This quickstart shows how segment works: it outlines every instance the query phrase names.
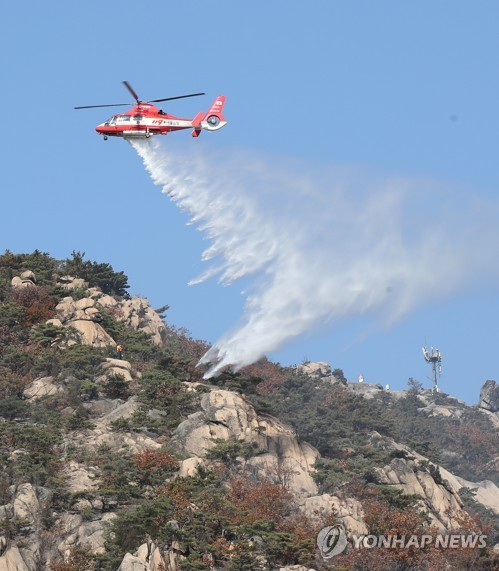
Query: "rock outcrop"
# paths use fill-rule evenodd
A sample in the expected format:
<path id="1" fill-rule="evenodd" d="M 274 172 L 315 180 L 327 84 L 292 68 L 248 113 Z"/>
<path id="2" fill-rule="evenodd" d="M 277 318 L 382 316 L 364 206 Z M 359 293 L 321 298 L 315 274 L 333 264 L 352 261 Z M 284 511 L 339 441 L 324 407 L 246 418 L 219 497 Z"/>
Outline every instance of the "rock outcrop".
<path id="1" fill-rule="evenodd" d="M 5 540 L 5 550 L 0 557 L 0 571 L 33 571 L 38 568 L 40 557 L 40 538 L 37 532 L 41 527 L 42 510 L 49 504 L 51 493 L 47 488 L 33 486 L 29 482 L 9 487 L 10 502 L 0 507 L 3 522 L 7 527 L 21 524 L 21 530 L 25 538 L 24 542 L 17 544 L 10 544 Z"/>
<path id="2" fill-rule="evenodd" d="M 418 411 L 427 415 L 428 416 L 440 416 L 448 418 L 454 418 L 459 419 L 463 413 L 463 409 L 456 406 L 446 405 L 438 405 L 434 403 L 431 403 L 427 405 L 418 409 Z"/>
<path id="3" fill-rule="evenodd" d="M 398 444 L 390 438 L 384 437 L 375 432 L 370 437 L 371 443 L 374 447 L 398 452 L 401 457 L 393 459 L 390 464 L 376 470 L 379 483 L 393 486 L 406 494 L 419 496 L 422 501 L 421 507 L 427 511 L 434 525 L 443 530 L 459 529 L 469 518 L 459 494 L 462 488 L 469 488 L 472 492 L 476 501 L 481 504 L 487 509 L 496 513 L 499 506 L 499 490 L 494 483 L 487 481 L 476 484 L 457 477 L 442 467 L 431 463 L 423 456 L 405 446 Z"/>
<path id="4" fill-rule="evenodd" d="M 458 494 L 459 490 L 454 488 L 441 474 L 440 468 L 436 466 L 423 464 L 415 460 L 410 460 L 403 458 L 394 458 L 388 465 L 376 470 L 379 483 L 393 486 L 407 495 L 415 495 L 420 497 L 431 518 L 431 523 L 442 530 L 460 529 L 469 518 L 463 507 L 462 502 Z"/>
<path id="5" fill-rule="evenodd" d="M 89 284 L 84 279 L 71 276 L 60 276 L 58 279 L 58 284 L 62 287 L 67 290 L 84 289 L 82 290 L 88 289 Z"/>
<path id="6" fill-rule="evenodd" d="M 28 400 L 36 400 L 43 397 L 47 396 L 51 396 L 64 391 L 63 387 L 60 386 L 54 383 L 54 379 L 52 376 L 36 379 L 29 384 L 23 392 L 23 396 Z"/>
<path id="7" fill-rule="evenodd" d="M 499 413 L 499 385 L 495 381 L 491 380 L 487 380 L 483 386 L 480 393 L 479 407 L 484 410 L 490 412 L 495 413 Z"/>
<path id="8" fill-rule="evenodd" d="M 117 452 L 125 450 L 135 454 L 150 450 L 155 450 L 161 448 L 162 444 L 161 440 L 140 432 L 115 431 L 111 428 L 113 422 L 119 420 L 126 420 L 139 410 L 140 404 L 134 396 L 125 401 L 118 399 L 107 401 L 112 406 L 111 410 L 107 410 L 101 415 L 93 419 L 93 427 L 75 431 L 68 436 L 67 445 L 71 444 L 75 449 L 82 448 L 94 452 L 103 447 L 107 447 L 112 451 Z M 96 403 L 89 403 L 84 407 L 90 409 L 96 406 Z"/>
<path id="9" fill-rule="evenodd" d="M 12 278 L 11 283 L 12 287 L 17 288 L 21 288 L 35 286 L 37 282 L 34 272 L 28 270 L 21 273 L 20 276 L 16 276 Z"/>
<path id="10" fill-rule="evenodd" d="M 112 376 L 121 376 L 124 380 L 129 382 L 133 380 L 131 363 L 128 361 L 120 359 L 106 358 L 101 366 L 104 372 L 104 377 L 108 378 Z"/>
<path id="11" fill-rule="evenodd" d="M 273 417 L 266 415 L 257 415 L 254 409 L 240 394 L 225 390 L 215 389 L 203 395 L 201 402 L 202 410 L 191 415 L 179 425 L 172 440 L 171 444 L 179 448 L 182 452 L 191 457 L 203 457 L 207 450 L 215 446 L 213 439 L 235 439 L 253 443 L 263 452 L 249 459 L 248 464 L 262 473 L 285 477 L 289 480 L 290 489 L 301 495 L 316 495 L 317 488 L 311 474 L 315 462 L 319 455 L 316 449 L 305 443 L 298 443 L 292 429 Z"/>
<path id="12" fill-rule="evenodd" d="M 74 328 L 79 334 L 79 341 L 84 344 L 102 347 L 115 345 L 115 342 L 102 326 L 102 310 L 108 310 L 112 312 L 114 317 L 124 322 L 126 326 L 149 335 L 152 342 L 158 345 L 164 345 L 167 340 L 167 330 L 160 316 L 152 308 L 147 299 L 133 296 L 129 299 L 117 300 L 113 296 L 104 294 L 97 288 L 88 288 L 88 296 L 77 300 L 70 296 L 65 297 L 56 307 L 57 317 L 47 321 L 59 327 Z M 68 290 L 84 287 L 79 280 L 66 277 L 66 282 L 62 284 Z"/>
<path id="13" fill-rule="evenodd" d="M 328 494 L 322 494 L 322 495 L 305 498 L 302 502 L 301 506 L 304 512 L 312 521 L 319 516 L 327 516 L 333 514 L 336 519 L 343 524 L 348 535 L 365 535 L 369 533 L 368 528 L 364 520 L 364 511 L 361 503 L 357 500 L 353 498 L 340 498 L 336 496 Z"/>
<path id="14" fill-rule="evenodd" d="M 78 332 L 80 340 L 83 344 L 99 347 L 113 346 L 115 343 L 112 338 L 101 325 L 102 317 L 97 307 L 95 299 L 89 297 L 77 300 L 74 300 L 72 296 L 67 296 L 56 306 L 57 318 L 49 320 L 48 323 L 51 323 L 59 327 L 72 328 Z"/>
<path id="15" fill-rule="evenodd" d="M 330 364 L 326 362 L 306 362 L 296 367 L 297 372 L 307 375 L 312 379 L 316 379 L 325 382 L 329 382 L 333 384 L 341 384 L 346 385 L 347 383 L 346 379 L 342 376 L 338 377 L 332 374 L 332 369 Z"/>
<path id="16" fill-rule="evenodd" d="M 37 568 L 29 565 L 29 561 L 28 554 L 23 554 L 17 545 L 13 544 L 6 548 L 0 557 L 0 571 L 32 571 Z"/>
<path id="17" fill-rule="evenodd" d="M 58 553 L 64 557 L 68 556 L 72 550 L 78 547 L 83 547 L 93 554 L 101 554 L 105 552 L 105 536 L 106 528 L 111 521 L 116 517 L 115 513 L 110 512 L 94 516 L 91 521 L 86 521 L 84 517 L 80 514 L 64 513 L 56 523 L 57 527 L 61 530 L 62 539 L 57 546 Z"/>
<path id="18" fill-rule="evenodd" d="M 139 297 L 133 296 L 130 299 L 121 301 L 116 307 L 116 314 L 117 318 L 124 322 L 126 326 L 149 335 L 152 342 L 158 345 L 162 345 L 166 343 L 167 339 L 167 333 L 166 328 L 161 318 L 151 307 L 147 299 Z M 99 300 L 101 304 L 103 300 Z"/>
<path id="19" fill-rule="evenodd" d="M 176 571 L 178 568 L 176 557 L 172 559 L 168 558 L 165 560 L 161 552 L 155 544 L 155 543 L 151 541 L 140 546 L 135 554 L 127 553 L 123 559 L 119 568 L 118 571 Z"/>
<path id="20" fill-rule="evenodd" d="M 332 372 L 331 365 L 326 362 L 306 362 L 296 367 L 296 370 L 313 378 L 319 379 L 323 379 L 332 376 Z"/>

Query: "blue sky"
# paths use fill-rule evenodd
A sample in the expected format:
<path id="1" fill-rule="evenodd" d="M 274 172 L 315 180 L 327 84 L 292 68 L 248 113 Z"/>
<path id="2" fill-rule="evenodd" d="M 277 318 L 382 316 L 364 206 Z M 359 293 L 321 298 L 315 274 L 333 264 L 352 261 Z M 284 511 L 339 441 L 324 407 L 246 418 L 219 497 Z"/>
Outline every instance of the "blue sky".
<path id="1" fill-rule="evenodd" d="M 479 200 L 495 209 L 498 201 L 499 81 L 497 70 L 499 4 L 491 1 L 396 2 L 392 1 L 311 2 L 281 1 L 228 2 L 100 2 L 90 0 L 84 3 L 10 3 L 4 7 L 1 46 L 4 135 L 1 139 L 2 183 L 1 251 L 30 252 L 37 248 L 63 260 L 74 250 L 84 251 L 89 259 L 108 262 L 128 275 L 132 293 L 148 297 L 154 307 L 170 304 L 169 321 L 188 328 L 195 337 L 214 342 L 239 321 L 244 311 L 244 283 L 223 287 L 214 279 L 193 287 L 186 284 L 206 268 L 200 257 L 208 244 L 202 233 L 187 224 L 189 217 L 155 187 L 134 150 L 122 140 L 104 141 L 93 131 L 113 110 L 73 111 L 74 106 L 128 100 L 120 81 L 127 79 L 144 100 L 204 91 L 207 96 L 173 102 L 165 110 L 187 118 L 207 108 L 217 94 L 227 95 L 225 115 L 230 124 L 217 133 L 203 133 L 197 141 L 186 132 L 166 137 L 165 146 L 188 160 L 190 151 L 206 150 L 212 158 L 213 177 L 234 152 L 249 153 L 270 165 L 279 162 L 295 166 L 299 177 L 329 168 L 361 174 L 375 193 L 380 180 L 409 180 L 410 199 L 418 201 L 418 180 L 422 182 L 428 225 L 440 226 L 442 209 L 431 207 L 431 188 L 454 195 L 459 215 L 444 224 L 449 245 L 460 234 L 468 206 Z M 328 361 L 354 381 L 361 372 L 366 380 L 404 389 L 410 376 L 430 387 L 430 371 L 421 354 L 422 344 L 434 345 L 443 352 L 442 389 L 473 404 L 485 379 L 496 379 L 499 366 L 496 346 L 499 311 L 496 280 L 480 266 L 475 278 L 434 299 L 424 298 L 391 325 L 369 313 L 320 324 L 268 356 L 284 364 L 300 363 L 304 358 Z M 496 264 L 494 236 L 481 244 L 491 265 Z M 466 231 L 480 233 L 480 224 L 473 224 Z M 494 218 L 486 218 L 483 226 L 492 227 Z M 435 268 L 442 263 L 435 249 Z M 402 222 L 411 231 L 410 217 Z"/>

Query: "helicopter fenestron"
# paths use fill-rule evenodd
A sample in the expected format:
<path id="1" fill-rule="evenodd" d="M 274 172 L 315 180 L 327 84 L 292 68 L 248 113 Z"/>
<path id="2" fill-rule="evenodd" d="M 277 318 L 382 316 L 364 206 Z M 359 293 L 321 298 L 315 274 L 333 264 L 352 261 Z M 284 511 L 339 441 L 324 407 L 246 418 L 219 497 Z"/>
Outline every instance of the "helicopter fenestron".
<path id="1" fill-rule="evenodd" d="M 227 124 L 222 112 L 226 97 L 221 95 L 216 98 L 207 112 L 201 111 L 193 119 L 179 118 L 165 112 L 152 104 L 168 101 L 204 95 L 204 93 L 196 93 L 146 101 L 141 101 L 127 80 L 123 83 L 137 103 L 123 114 L 116 114 L 96 127 L 96 131 L 106 140 L 110 137 L 135 138 L 148 138 L 157 134 L 165 135 L 171 132 L 192 128 L 192 136 L 198 137 L 202 130 L 217 131 Z M 124 106 L 129 106 L 130 103 L 79 106 L 74 109 L 83 109 Z"/>

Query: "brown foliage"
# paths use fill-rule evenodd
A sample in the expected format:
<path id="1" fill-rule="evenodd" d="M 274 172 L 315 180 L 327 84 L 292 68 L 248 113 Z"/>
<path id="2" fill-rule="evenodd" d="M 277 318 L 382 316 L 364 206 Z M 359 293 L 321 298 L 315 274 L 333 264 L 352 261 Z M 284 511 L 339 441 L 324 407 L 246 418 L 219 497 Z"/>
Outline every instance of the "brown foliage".
<path id="1" fill-rule="evenodd" d="M 43 322 L 55 316 L 55 303 L 49 294 L 47 290 L 43 287 L 33 285 L 28 287 L 18 288 L 14 288 L 11 293 L 11 300 L 15 303 L 25 308 L 24 317 L 22 325 L 25 327 L 30 327 L 38 323 Z"/>
<path id="2" fill-rule="evenodd" d="M 241 373 L 245 377 L 258 379 L 260 381 L 256 387 L 257 392 L 263 395 L 271 394 L 277 391 L 278 387 L 284 383 L 288 378 L 279 365 L 271 362 L 268 359 L 264 358 L 259 361 L 251 365 L 245 367 L 241 369 Z"/>
<path id="3" fill-rule="evenodd" d="M 487 433 L 482 430 L 478 427 L 468 424 L 460 424 L 455 429 L 456 438 L 460 440 L 463 450 L 464 456 L 468 459 L 470 463 L 477 465 L 483 464 L 487 462 L 493 454 L 496 448 L 496 435 L 491 431 Z"/>
<path id="4" fill-rule="evenodd" d="M 274 484 L 269 482 L 254 482 L 242 477 L 238 476 L 231 479 L 229 486 L 228 498 L 240 511 L 241 516 L 247 524 L 259 520 L 268 520 L 280 522 L 289 514 L 291 505 L 293 501 L 293 497 L 287 488 L 278 484 Z"/>
<path id="5" fill-rule="evenodd" d="M 164 451 L 158 450 L 147 450 L 132 456 L 134 463 L 139 470 L 174 470 L 178 469 L 178 462 L 175 457 Z"/>
<path id="6" fill-rule="evenodd" d="M 173 505 L 173 511 L 171 515 L 171 519 L 175 519 L 182 522 L 189 518 L 193 505 L 189 497 L 189 486 L 185 480 L 181 479 L 177 479 L 167 483 L 166 485 L 156 488 L 156 492 L 158 496 L 167 496 L 171 501 Z"/>
<path id="7" fill-rule="evenodd" d="M 406 508 L 403 510 L 396 509 L 391 506 L 385 501 L 373 498 L 364 502 L 365 517 L 365 521 L 369 528 L 371 533 L 377 535 L 413 535 L 429 530 L 424 528 L 425 518 L 411 508 Z"/>

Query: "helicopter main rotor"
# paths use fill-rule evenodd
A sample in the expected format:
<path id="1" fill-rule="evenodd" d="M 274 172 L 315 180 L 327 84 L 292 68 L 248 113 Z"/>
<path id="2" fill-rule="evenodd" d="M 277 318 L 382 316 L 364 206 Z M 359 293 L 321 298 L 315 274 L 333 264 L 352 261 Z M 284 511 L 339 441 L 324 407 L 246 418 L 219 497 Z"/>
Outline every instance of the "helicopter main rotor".
<path id="1" fill-rule="evenodd" d="M 146 101 L 143 101 L 139 99 L 137 94 L 131 86 L 127 80 L 122 82 L 135 100 L 138 105 L 145 103 L 156 103 L 173 100 L 192 97 L 198 96 L 205 95 L 205 93 L 197 93 L 189 94 L 178 96 L 165 98 Z M 73 107 L 75 109 L 101 108 L 106 107 L 130 106 L 130 103 L 119 103 L 115 104 L 91 105 Z"/>

